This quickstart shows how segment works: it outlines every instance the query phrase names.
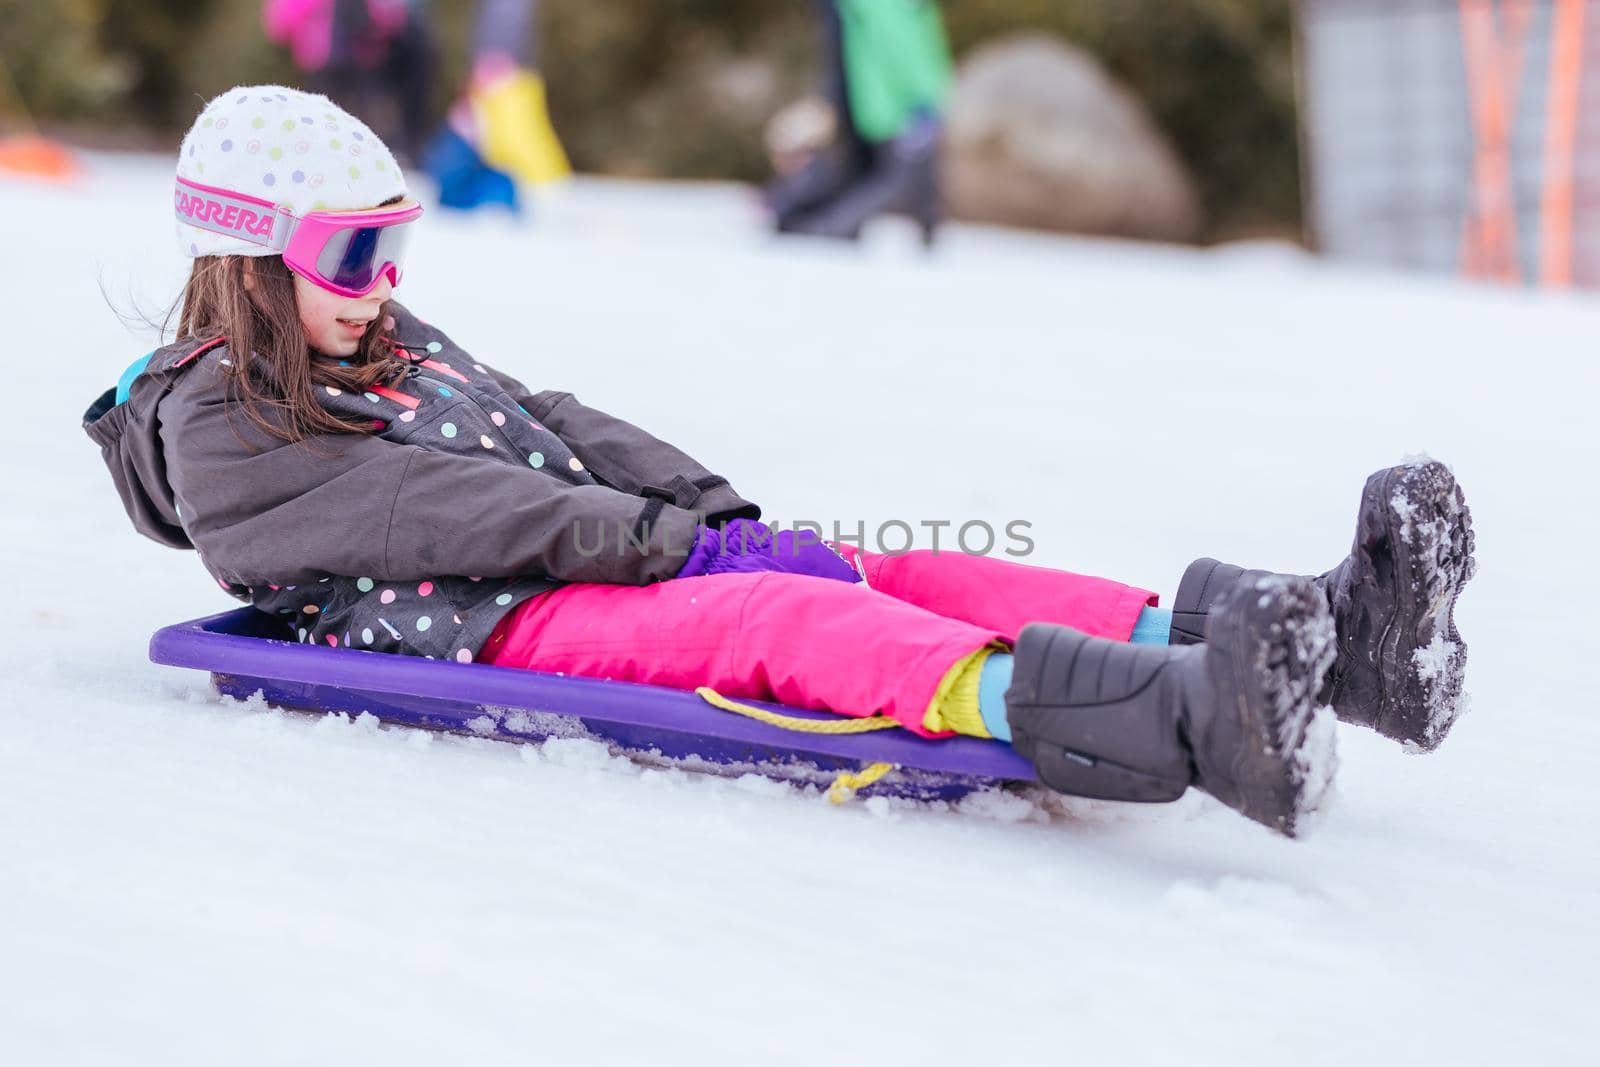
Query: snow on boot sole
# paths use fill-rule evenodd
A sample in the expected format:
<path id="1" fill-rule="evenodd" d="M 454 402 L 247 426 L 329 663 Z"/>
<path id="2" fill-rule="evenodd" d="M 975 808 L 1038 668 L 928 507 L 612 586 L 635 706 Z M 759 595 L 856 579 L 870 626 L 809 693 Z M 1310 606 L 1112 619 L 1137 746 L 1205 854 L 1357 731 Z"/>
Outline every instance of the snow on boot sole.
<path id="1" fill-rule="evenodd" d="M 1328 590 L 1340 618 L 1341 670 L 1329 681 L 1330 701 L 1338 706 L 1365 695 L 1364 706 L 1348 715 L 1386 736 L 1425 752 L 1438 747 L 1461 711 L 1467 646 L 1456 629 L 1453 614 L 1457 597 L 1475 571 L 1473 530 L 1464 495 L 1448 468 L 1434 460 L 1376 472 L 1364 488 L 1357 538 L 1347 573 Z M 1355 655 L 1358 644 L 1372 652 L 1372 659 Z M 1369 672 L 1376 676 L 1376 692 L 1371 681 L 1358 677 Z M 1392 604 L 1383 593 L 1386 584 L 1394 593 Z"/>
<path id="2" fill-rule="evenodd" d="M 1033 764 L 1043 785 L 1070 795 L 1128 801 L 1171 801 L 1194 786 L 1251 819 L 1288 836 L 1296 836 L 1327 794 L 1335 767 L 1333 715 L 1316 701 L 1334 654 L 1334 625 L 1323 593 L 1312 578 L 1262 574 L 1236 582 L 1209 617 L 1209 643 L 1180 647 L 1137 645 L 1097 638 L 1067 627 L 1040 622 L 1024 627 L 1015 645 L 1012 681 L 1005 696 L 1013 748 Z"/>
<path id="3" fill-rule="evenodd" d="M 1335 653 L 1334 626 L 1323 596 L 1310 579 L 1267 574 L 1241 584 L 1213 618 L 1207 665 L 1221 694 L 1231 695 L 1243 735 L 1228 766 L 1208 784 L 1203 740 L 1194 739 L 1201 786 L 1249 817 L 1285 835 L 1298 836 L 1329 793 L 1336 768 L 1334 717 L 1316 698 Z M 1235 797 L 1226 796 L 1225 781 L 1238 790 Z"/>

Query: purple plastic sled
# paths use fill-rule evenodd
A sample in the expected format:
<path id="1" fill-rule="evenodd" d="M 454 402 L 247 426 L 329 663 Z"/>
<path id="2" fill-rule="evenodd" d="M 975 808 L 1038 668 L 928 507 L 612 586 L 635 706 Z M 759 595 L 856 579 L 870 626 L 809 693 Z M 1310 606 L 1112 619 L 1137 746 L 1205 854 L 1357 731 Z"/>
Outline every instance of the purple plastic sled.
<path id="1" fill-rule="evenodd" d="M 552 737 L 590 737 L 642 761 L 666 763 L 718 774 L 754 774 L 825 787 L 840 774 L 884 762 L 894 768 L 860 792 L 926 799 L 951 799 L 1005 782 L 1035 779 L 1033 768 L 1005 743 L 971 738 L 930 741 L 899 729 L 840 735 L 795 732 L 714 707 L 691 692 L 648 685 L 562 676 L 548 673 L 310 645 L 279 639 L 276 620 L 249 607 L 162 628 L 151 638 L 150 657 L 156 663 L 207 670 L 220 693 L 242 699 L 259 692 L 274 706 L 321 713 L 369 713 L 386 722 L 516 741 L 537 741 Z M 794 717 L 828 720 L 837 716 L 776 705 L 744 702 Z"/>

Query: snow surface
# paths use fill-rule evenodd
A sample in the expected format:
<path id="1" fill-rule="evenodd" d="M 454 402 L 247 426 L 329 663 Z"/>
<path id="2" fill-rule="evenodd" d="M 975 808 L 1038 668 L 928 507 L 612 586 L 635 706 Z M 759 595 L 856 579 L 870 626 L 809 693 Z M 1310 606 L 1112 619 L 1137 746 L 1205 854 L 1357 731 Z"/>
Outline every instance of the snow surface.
<path id="1" fill-rule="evenodd" d="M 1192 555 L 1300 571 L 1325 569 L 1345 552 L 1365 474 L 1423 448 L 1453 463 L 1476 514 L 1481 570 L 1458 610 L 1476 704 L 1439 753 L 1422 758 L 1343 726 L 1337 803 L 1307 841 L 1284 841 L 1199 796 L 1158 808 L 986 796 L 957 810 L 874 801 L 837 808 L 780 784 L 640 768 L 577 738 L 524 747 L 296 715 L 213 698 L 202 675 L 149 665 L 144 643 L 158 625 L 231 606 L 193 560 L 134 535 L 78 417 L 148 343 L 105 307 L 170 299 L 181 268 L 167 222 L 169 160 L 102 156 L 77 190 L 0 181 L 0 278 L 8 337 L 0 731 L 0 1063 L 911 1063 L 1593 1063 L 1600 827 L 1591 788 L 1600 722 L 1587 652 L 1594 608 L 1596 300 L 1346 272 L 1273 245 L 1200 252 L 959 228 L 926 259 L 892 226 L 857 250 L 768 241 L 740 190 L 582 181 L 530 227 L 430 214 L 402 294 L 413 308 L 536 387 L 565 387 L 688 448 L 781 518 L 1031 521 L 1037 562 L 1109 574 L 1170 593 Z"/>

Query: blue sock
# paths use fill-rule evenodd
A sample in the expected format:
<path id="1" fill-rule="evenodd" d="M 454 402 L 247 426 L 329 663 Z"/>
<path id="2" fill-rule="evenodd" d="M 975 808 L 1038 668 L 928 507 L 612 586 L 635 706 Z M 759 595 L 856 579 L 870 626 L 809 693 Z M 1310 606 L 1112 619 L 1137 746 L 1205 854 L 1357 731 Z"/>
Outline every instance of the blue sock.
<path id="1" fill-rule="evenodd" d="M 979 710 L 985 727 L 994 738 L 1009 742 L 1012 737 L 1007 719 L 1004 695 L 1012 680 L 1014 659 L 1012 655 L 998 652 L 990 655 L 984 662 L 979 679 Z M 1131 643 L 1165 645 L 1170 643 L 1172 612 L 1168 609 L 1146 606 L 1142 610 L 1130 639 Z"/>
<path id="2" fill-rule="evenodd" d="M 1129 639 L 1130 643 L 1162 645 L 1170 645 L 1170 634 L 1172 623 L 1172 610 L 1157 607 L 1145 606 L 1137 620 L 1133 631 Z"/>
<path id="3" fill-rule="evenodd" d="M 1009 742 L 1013 738 L 1007 721 L 1004 694 L 1011 682 L 1013 671 L 1013 655 L 996 651 L 985 659 L 980 673 L 978 703 L 984 726 L 994 738 Z"/>

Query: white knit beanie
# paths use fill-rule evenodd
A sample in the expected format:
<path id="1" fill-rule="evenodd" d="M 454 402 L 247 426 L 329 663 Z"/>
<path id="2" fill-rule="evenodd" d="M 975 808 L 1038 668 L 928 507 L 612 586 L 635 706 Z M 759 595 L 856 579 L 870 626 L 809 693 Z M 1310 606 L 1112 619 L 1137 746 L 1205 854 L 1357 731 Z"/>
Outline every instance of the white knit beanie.
<path id="1" fill-rule="evenodd" d="M 273 203 L 299 216 L 317 210 L 356 210 L 373 207 L 407 192 L 403 174 L 391 153 L 366 125 L 323 96 L 281 86 L 239 86 L 210 100 L 182 141 L 176 176 L 186 181 Z M 275 254 L 274 248 L 191 223 L 180 211 L 176 225 L 180 246 L 186 256 L 231 255 L 261 256 Z"/>

